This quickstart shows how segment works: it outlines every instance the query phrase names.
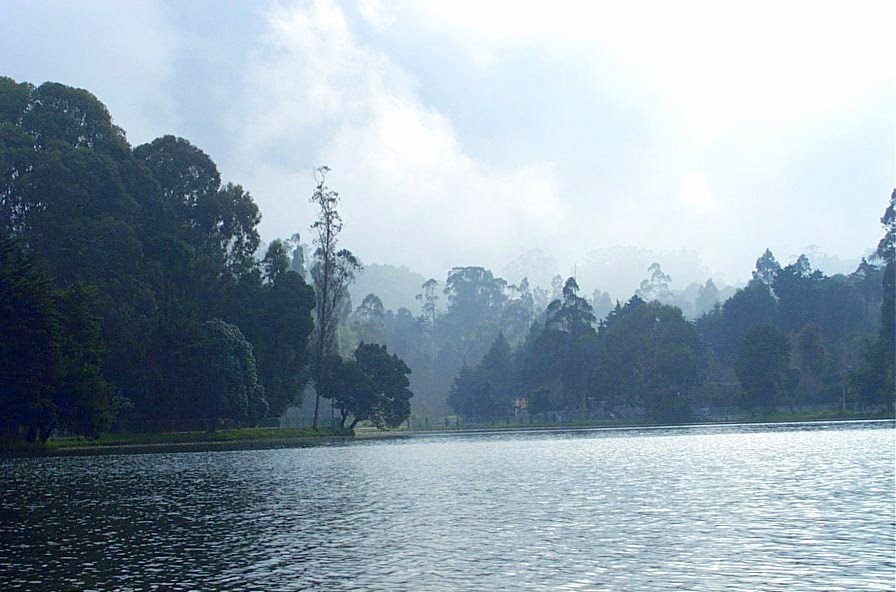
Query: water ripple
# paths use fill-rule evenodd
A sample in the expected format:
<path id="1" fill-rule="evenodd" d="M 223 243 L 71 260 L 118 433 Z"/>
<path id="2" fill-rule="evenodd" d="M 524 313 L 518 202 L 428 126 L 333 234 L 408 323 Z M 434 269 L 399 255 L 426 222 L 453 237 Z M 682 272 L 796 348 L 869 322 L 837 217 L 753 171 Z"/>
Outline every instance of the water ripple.
<path id="1" fill-rule="evenodd" d="M 433 437 L 286 450 L 3 460 L 0 499 L 0 590 L 451 590 L 894 590 L 894 424 L 884 423 L 531 433 Z"/>

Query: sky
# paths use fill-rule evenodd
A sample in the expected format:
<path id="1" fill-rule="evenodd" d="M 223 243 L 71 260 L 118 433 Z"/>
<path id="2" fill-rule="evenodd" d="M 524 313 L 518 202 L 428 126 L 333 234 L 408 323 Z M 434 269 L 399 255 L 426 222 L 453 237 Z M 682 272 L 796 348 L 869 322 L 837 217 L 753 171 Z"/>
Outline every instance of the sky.
<path id="1" fill-rule="evenodd" d="M 328 184 L 340 193 L 344 245 L 369 263 L 398 264 L 441 279 L 452 266 L 482 265 L 500 272 L 521 255 L 536 250 L 556 260 L 559 272 L 569 274 L 603 255 L 637 247 L 675 264 L 676 257 L 697 262 L 672 275 L 675 289 L 710 275 L 729 283 L 743 282 L 767 246 L 785 263 L 808 248 L 848 261 L 866 254 L 883 234 L 879 221 L 896 181 L 896 60 L 891 38 L 896 2 L 670 2 L 380 1 L 243 2 L 158 0 L 53 2 L 6 0 L 0 4 L 0 74 L 37 84 L 50 80 L 90 90 L 105 103 L 134 146 L 169 133 L 187 138 L 215 160 L 224 180 L 239 183 L 252 193 L 262 212 L 261 234 L 266 241 L 300 232 L 308 240 L 315 209 L 309 202 L 317 164 L 329 165 Z"/>

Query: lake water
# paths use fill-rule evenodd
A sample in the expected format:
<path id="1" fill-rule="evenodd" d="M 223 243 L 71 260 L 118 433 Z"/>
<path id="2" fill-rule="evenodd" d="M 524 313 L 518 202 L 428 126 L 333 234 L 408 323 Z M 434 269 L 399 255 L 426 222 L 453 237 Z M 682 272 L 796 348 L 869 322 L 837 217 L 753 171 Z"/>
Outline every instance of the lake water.
<path id="1" fill-rule="evenodd" d="M 845 423 L 419 436 L 400 440 L 363 441 L 301 449 L 0 460 L 0 590 L 557 590 L 893 590 L 896 571 L 894 521 L 894 422 Z"/>

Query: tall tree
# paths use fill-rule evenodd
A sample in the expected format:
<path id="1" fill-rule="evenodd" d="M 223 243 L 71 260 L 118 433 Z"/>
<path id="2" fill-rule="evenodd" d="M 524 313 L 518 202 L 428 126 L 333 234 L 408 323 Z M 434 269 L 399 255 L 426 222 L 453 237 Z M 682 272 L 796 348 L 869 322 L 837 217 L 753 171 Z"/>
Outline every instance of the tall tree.
<path id="1" fill-rule="evenodd" d="M 439 282 L 432 277 L 425 282 L 421 286 L 422 292 L 416 295 L 416 300 L 421 302 L 422 310 L 422 320 L 431 328 L 435 324 L 436 318 L 437 304 L 439 297 L 437 293 Z"/>
<path id="2" fill-rule="evenodd" d="M 687 397 L 689 390 L 698 383 L 698 341 L 695 327 L 685 320 L 680 309 L 657 302 L 646 303 L 635 295 L 629 302 L 611 312 L 599 333 L 599 345 L 595 374 L 595 388 L 610 410 L 622 405 L 642 404 L 656 421 L 680 420 L 687 416 Z"/>
<path id="3" fill-rule="evenodd" d="M 747 408 L 759 407 L 767 411 L 773 411 L 778 404 L 785 401 L 795 384 L 794 376 L 789 367 L 790 355 L 790 344 L 787 335 L 770 325 L 761 325 L 750 330 L 745 337 L 735 365 L 736 372 L 744 392 L 743 406 Z"/>
<path id="4" fill-rule="evenodd" d="M 18 242 L 0 232 L 0 435 L 18 438 L 20 430 L 25 429 L 27 439 L 33 441 L 41 434 L 48 436 L 53 422 L 54 407 L 53 397 L 59 370 L 59 325 L 58 314 L 54 305 L 51 280 L 37 269 L 32 259 L 25 254 Z"/>
<path id="5" fill-rule="evenodd" d="M 659 263 L 654 262 L 648 268 L 648 272 L 650 277 L 642 281 L 636 295 L 648 302 L 656 300 L 660 301 L 668 299 L 670 295 L 669 284 L 671 281 L 671 277 L 664 273 Z"/>
<path id="6" fill-rule="evenodd" d="M 197 396 L 195 402 L 197 415 L 206 419 L 209 431 L 214 431 L 220 419 L 227 419 L 235 422 L 253 424 L 267 413 L 268 407 L 263 388 L 259 382 L 255 357 L 252 347 L 238 328 L 219 319 L 213 319 L 196 326 L 195 340 L 191 345 L 189 357 L 185 360 L 191 367 L 182 369 L 190 379 L 192 390 Z"/>
<path id="7" fill-rule="evenodd" d="M 884 275 L 882 280 L 883 294 L 881 309 L 882 324 L 880 334 L 880 338 L 885 358 L 889 360 L 886 372 L 890 386 L 894 384 L 894 364 L 896 364 L 896 188 L 891 195 L 889 203 L 881 220 L 885 233 L 878 245 L 877 254 L 885 263 Z"/>
<path id="8" fill-rule="evenodd" d="M 352 314 L 351 327 L 356 339 L 360 342 L 379 344 L 385 344 L 387 340 L 385 325 L 385 310 L 382 301 L 375 294 L 368 294 Z"/>
<path id="9" fill-rule="evenodd" d="M 315 429 L 318 425 L 321 390 L 325 383 L 328 356 L 336 353 L 338 348 L 337 340 L 340 309 L 348 293 L 348 287 L 363 267 L 359 260 L 349 251 L 344 249 L 337 250 L 338 236 L 344 225 L 337 209 L 339 196 L 325 184 L 326 176 L 330 169 L 326 165 L 316 168 L 318 182 L 310 201 L 318 207 L 318 215 L 311 227 L 316 234 L 314 260 L 311 270 L 315 292 L 315 362 L 316 372 L 315 389 L 316 393 L 313 423 Z"/>
<path id="10" fill-rule="evenodd" d="M 755 269 L 752 274 L 754 280 L 769 286 L 773 283 L 775 278 L 781 267 L 768 247 L 763 254 L 756 261 Z"/>
<path id="11" fill-rule="evenodd" d="M 501 332 L 496 339 L 479 364 L 471 370 L 463 366 L 454 383 L 449 395 L 449 403 L 456 412 L 471 418 L 484 418 L 507 417 L 513 411 L 515 379 L 512 352 L 509 344 Z"/>
<path id="12" fill-rule="evenodd" d="M 695 303 L 696 312 L 698 316 L 705 314 L 712 310 L 719 302 L 719 291 L 712 279 L 709 277 L 699 291 Z"/>

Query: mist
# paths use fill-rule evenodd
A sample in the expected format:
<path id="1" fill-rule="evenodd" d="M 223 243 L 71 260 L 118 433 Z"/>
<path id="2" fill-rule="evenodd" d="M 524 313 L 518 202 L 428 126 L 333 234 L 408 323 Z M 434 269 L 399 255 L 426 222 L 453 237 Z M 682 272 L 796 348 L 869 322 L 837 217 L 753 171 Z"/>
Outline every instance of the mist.
<path id="1" fill-rule="evenodd" d="M 893 2 L 724 4 L 705 0 L 611 5 L 576 1 L 438 0 L 136 0 L 8 1 L 0 7 L 0 590 L 669 590 L 892 589 L 896 515 L 892 448 L 896 414 L 896 64 L 892 58 Z"/>

